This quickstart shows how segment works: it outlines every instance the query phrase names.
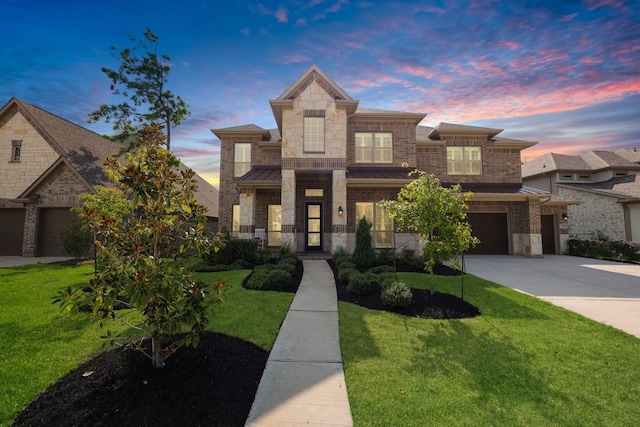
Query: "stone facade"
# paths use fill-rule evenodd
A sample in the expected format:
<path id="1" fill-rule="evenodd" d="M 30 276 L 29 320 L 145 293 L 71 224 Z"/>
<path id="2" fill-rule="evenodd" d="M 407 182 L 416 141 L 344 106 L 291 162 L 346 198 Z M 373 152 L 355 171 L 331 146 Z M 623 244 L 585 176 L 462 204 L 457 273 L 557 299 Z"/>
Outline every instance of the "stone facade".
<path id="1" fill-rule="evenodd" d="M 56 152 L 33 127 L 20 112 L 15 111 L 9 119 L 0 124 L 0 162 L 2 166 L 0 170 L 0 198 L 12 199 L 18 197 L 60 157 Z M 16 162 L 12 161 L 12 141 L 21 141 L 20 154 L 20 161 Z"/>

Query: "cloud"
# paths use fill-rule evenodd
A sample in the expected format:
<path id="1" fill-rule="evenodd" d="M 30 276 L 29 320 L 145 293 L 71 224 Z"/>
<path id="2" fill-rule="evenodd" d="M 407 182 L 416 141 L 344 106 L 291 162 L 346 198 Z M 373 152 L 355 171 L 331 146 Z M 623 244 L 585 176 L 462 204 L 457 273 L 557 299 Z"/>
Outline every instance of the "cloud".
<path id="1" fill-rule="evenodd" d="M 284 23 L 288 22 L 288 11 L 282 6 L 281 5 L 275 13 L 275 16 L 278 22 Z"/>

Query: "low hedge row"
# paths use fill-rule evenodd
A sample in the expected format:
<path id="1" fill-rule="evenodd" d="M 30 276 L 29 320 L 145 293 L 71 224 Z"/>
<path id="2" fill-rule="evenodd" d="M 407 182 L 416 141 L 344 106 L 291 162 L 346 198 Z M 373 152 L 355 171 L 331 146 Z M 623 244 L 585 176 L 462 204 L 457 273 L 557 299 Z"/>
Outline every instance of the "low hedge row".
<path id="1" fill-rule="evenodd" d="M 567 241 L 568 247 L 568 253 L 571 255 L 594 258 L 630 262 L 640 262 L 640 244 L 634 242 L 620 241 L 596 240 L 571 238 Z"/>

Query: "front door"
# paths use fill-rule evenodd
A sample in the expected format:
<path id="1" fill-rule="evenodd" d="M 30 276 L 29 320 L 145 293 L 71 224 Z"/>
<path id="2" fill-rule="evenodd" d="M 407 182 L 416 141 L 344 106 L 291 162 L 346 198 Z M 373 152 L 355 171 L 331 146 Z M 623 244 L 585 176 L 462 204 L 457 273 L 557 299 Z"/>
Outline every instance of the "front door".
<path id="1" fill-rule="evenodd" d="M 308 202 L 306 205 L 306 219 L 305 250 L 311 251 L 315 250 L 322 251 L 322 203 L 318 202 Z"/>

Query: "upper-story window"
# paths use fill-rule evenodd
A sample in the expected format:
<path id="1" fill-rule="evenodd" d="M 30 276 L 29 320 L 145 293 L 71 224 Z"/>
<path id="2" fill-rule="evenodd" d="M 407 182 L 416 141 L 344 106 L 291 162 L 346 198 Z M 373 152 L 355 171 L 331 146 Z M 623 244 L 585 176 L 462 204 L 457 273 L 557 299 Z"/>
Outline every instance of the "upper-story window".
<path id="1" fill-rule="evenodd" d="M 304 110 L 304 152 L 324 152 L 325 128 L 325 110 Z"/>
<path id="2" fill-rule="evenodd" d="M 392 133 L 378 133 L 355 133 L 355 163 L 393 163 L 393 140 Z"/>
<path id="3" fill-rule="evenodd" d="M 16 163 L 21 161 L 21 147 L 22 141 L 20 140 L 13 140 L 12 143 L 12 150 L 11 155 L 10 162 L 14 162 Z"/>
<path id="4" fill-rule="evenodd" d="M 482 162 L 481 147 L 461 146 L 456 146 L 454 147 L 447 147 L 447 172 L 451 175 L 478 175 L 482 174 Z"/>
<path id="5" fill-rule="evenodd" d="M 251 168 L 251 143 L 236 143 L 234 149 L 234 176 L 239 177 L 243 175 L 248 172 Z"/>

